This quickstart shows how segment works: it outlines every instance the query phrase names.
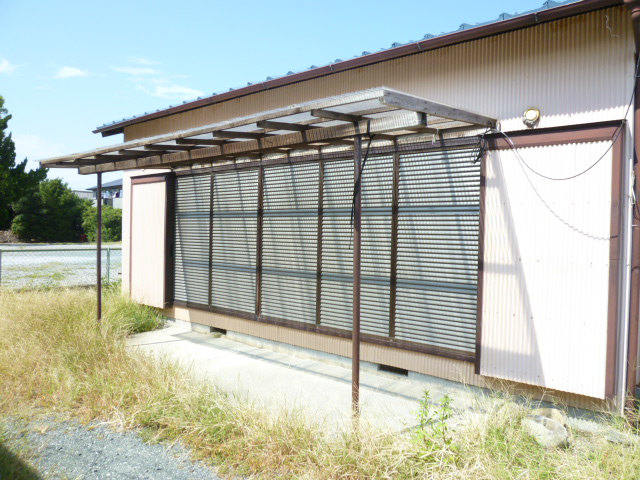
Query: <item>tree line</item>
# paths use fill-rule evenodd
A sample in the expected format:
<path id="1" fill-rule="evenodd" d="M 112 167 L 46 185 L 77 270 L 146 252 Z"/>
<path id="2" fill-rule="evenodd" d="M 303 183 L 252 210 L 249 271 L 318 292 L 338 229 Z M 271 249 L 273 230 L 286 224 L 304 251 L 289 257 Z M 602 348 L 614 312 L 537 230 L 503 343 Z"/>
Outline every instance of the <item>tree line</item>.
<path id="1" fill-rule="evenodd" d="M 4 106 L 4 98 L 0 95 L 0 230 L 11 230 L 20 240 L 30 242 L 62 242 L 95 241 L 97 233 L 97 212 L 91 201 L 78 197 L 62 179 L 47 179 L 48 169 L 41 167 L 27 171 L 27 158 L 16 164 L 15 144 L 8 130 L 8 122 L 12 117 Z M 103 240 L 108 241 L 121 241 L 121 210 L 103 205 Z"/>

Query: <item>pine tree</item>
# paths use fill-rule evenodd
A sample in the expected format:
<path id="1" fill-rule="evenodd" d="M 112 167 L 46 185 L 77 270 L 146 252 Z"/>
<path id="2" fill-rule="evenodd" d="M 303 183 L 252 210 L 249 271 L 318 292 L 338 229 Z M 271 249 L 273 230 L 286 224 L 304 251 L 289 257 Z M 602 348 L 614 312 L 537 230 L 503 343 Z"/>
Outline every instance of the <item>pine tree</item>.
<path id="1" fill-rule="evenodd" d="M 46 178 L 47 170 L 43 168 L 26 171 L 27 161 L 26 157 L 22 162 L 16 164 L 15 146 L 11 134 L 7 132 L 9 121 L 12 117 L 4 106 L 4 98 L 0 95 L 0 230 L 9 229 L 14 216 L 13 205 L 23 197 L 30 194 L 37 188 L 38 184 Z"/>

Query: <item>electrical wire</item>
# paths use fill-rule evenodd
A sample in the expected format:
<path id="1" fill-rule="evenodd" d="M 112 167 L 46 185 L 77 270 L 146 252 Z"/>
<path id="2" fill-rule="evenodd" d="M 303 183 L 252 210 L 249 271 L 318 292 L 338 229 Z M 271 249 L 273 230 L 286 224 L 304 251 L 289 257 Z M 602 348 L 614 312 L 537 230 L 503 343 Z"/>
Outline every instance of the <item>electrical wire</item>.
<path id="1" fill-rule="evenodd" d="M 529 165 L 522 157 L 510 137 L 504 132 L 500 130 L 494 129 L 493 132 L 503 135 L 510 148 L 514 153 L 520 162 L 529 170 L 536 175 L 551 181 L 565 181 L 574 179 L 586 173 L 592 169 L 604 159 L 611 150 L 621 134 L 625 126 L 625 122 L 634 100 L 635 94 L 635 81 L 634 83 L 634 87 L 623 118 L 623 122 L 618 126 L 610 144 L 601 156 L 593 163 L 585 169 L 578 173 L 565 177 L 551 177 L 539 172 Z M 637 78 L 640 66 L 640 57 L 639 55 L 635 66 L 634 79 Z"/>
<path id="2" fill-rule="evenodd" d="M 500 134 L 505 137 L 510 149 L 511 149 L 518 159 L 526 168 L 539 177 L 552 181 L 565 181 L 577 178 L 585 174 L 599 164 L 607 155 L 610 151 L 620 135 L 626 122 L 624 122 L 616 128 L 616 132 L 612 138 L 611 143 L 600 157 L 588 167 L 580 172 L 566 177 L 551 177 L 539 172 L 529 165 L 522 157 L 510 137 L 504 132 L 500 130 L 494 130 L 494 132 Z"/>
<path id="3" fill-rule="evenodd" d="M 362 180 L 362 176 L 369 154 L 370 146 L 375 134 L 371 135 L 370 132 L 370 119 L 367 122 L 367 131 L 368 141 L 367 146 L 363 160 L 360 166 L 358 181 L 354 181 L 354 186 L 352 198 L 352 204 L 351 209 L 350 222 L 351 230 L 353 230 L 353 226 L 355 211 L 356 196 L 361 189 Z"/>

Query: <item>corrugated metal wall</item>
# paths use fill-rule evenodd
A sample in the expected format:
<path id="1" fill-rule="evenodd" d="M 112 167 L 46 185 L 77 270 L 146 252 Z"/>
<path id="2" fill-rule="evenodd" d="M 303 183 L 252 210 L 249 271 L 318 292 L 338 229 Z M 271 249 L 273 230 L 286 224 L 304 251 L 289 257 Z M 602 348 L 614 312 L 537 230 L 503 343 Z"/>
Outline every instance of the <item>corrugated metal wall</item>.
<path id="1" fill-rule="evenodd" d="M 570 181 L 549 181 L 526 170 L 509 150 L 488 154 L 486 181 L 482 347 L 481 374 L 600 398 L 604 398 L 606 357 L 612 165 L 610 153 L 588 173 Z M 520 149 L 521 156 L 531 167 L 544 174 L 555 177 L 568 176 L 585 169 L 605 152 L 610 142 L 591 143 Z"/>
<path id="2" fill-rule="evenodd" d="M 455 45 L 254 94 L 164 118 L 130 126 L 125 129 L 125 139 L 129 140 L 216 122 L 305 101 L 384 85 L 433 100 L 489 115 L 500 120 L 504 129 L 522 128 L 521 117 L 526 107 L 535 106 L 543 112 L 539 127 L 621 118 L 633 85 L 633 36 L 628 12 L 623 5 L 500 35 Z M 265 71 L 264 76 L 274 73 Z"/>
<path id="3" fill-rule="evenodd" d="M 136 184 L 131 187 L 132 196 L 135 200 L 135 206 L 131 212 L 133 230 L 131 236 L 131 280 L 130 293 L 133 300 L 142 304 L 160 308 L 165 308 L 165 245 L 166 211 L 167 185 L 165 181 L 153 183 Z"/>

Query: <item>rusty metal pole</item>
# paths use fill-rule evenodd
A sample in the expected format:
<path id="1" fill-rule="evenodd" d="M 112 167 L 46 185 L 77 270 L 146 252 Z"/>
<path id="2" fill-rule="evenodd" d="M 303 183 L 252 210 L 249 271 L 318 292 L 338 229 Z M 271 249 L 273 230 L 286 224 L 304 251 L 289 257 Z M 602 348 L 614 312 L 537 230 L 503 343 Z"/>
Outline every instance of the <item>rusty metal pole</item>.
<path id="1" fill-rule="evenodd" d="M 362 139 L 361 135 L 356 135 L 354 141 L 354 204 L 353 227 L 353 316 L 352 339 L 352 413 L 354 418 L 358 418 L 360 413 L 359 395 L 360 385 L 359 377 L 360 375 L 360 292 L 361 270 L 361 182 L 362 144 Z"/>
<path id="2" fill-rule="evenodd" d="M 102 290 L 101 267 L 102 233 L 102 173 L 98 171 L 97 176 L 97 235 L 96 258 L 97 276 L 96 280 L 97 294 L 97 319 L 99 323 L 102 318 Z"/>

